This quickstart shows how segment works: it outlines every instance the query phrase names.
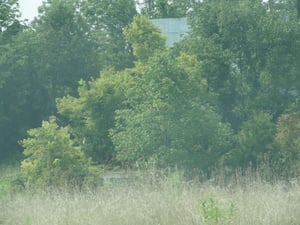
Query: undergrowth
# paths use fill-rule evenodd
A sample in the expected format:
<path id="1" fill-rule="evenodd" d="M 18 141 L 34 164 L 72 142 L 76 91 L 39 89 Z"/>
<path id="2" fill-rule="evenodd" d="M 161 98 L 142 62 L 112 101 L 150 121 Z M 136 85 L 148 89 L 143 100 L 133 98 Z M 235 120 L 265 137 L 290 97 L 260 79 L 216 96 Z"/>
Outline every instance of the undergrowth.
<path id="1" fill-rule="evenodd" d="M 277 180 L 271 182 L 264 180 L 258 173 L 236 174 L 228 178 L 226 183 L 223 178 L 216 175 L 205 181 L 201 179 L 185 180 L 183 174 L 179 171 L 142 171 L 137 173 L 129 172 L 123 172 L 127 177 L 118 183 L 106 181 L 99 186 L 95 188 L 57 190 L 53 189 L 36 192 L 24 191 L 17 191 L 5 198 L 0 198 L 0 225 L 64 225 L 68 224 L 73 225 L 139 225 L 143 224 L 148 225 L 265 225 L 300 225 L 300 185 L 296 179 L 288 182 Z"/>

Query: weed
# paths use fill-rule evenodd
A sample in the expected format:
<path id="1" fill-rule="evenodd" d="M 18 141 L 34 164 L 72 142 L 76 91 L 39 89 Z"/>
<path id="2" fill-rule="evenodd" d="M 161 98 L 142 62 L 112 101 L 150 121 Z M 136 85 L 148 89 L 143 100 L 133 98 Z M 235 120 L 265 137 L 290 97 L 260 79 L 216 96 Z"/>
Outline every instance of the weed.
<path id="1" fill-rule="evenodd" d="M 238 212 L 237 209 L 236 205 L 232 200 L 221 198 L 215 195 L 211 194 L 204 196 L 200 201 L 200 212 L 205 224 L 210 225 L 228 225 L 235 224 L 237 217 Z"/>

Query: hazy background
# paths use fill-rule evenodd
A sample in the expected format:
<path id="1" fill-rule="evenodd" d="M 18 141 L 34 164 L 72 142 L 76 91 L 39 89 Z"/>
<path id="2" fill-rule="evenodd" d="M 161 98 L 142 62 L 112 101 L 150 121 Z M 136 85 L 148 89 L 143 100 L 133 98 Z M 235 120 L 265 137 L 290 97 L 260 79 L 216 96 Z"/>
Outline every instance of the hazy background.
<path id="1" fill-rule="evenodd" d="M 30 21 L 36 16 L 38 15 L 38 7 L 42 4 L 42 0 L 19 0 L 20 8 L 22 15 L 22 19 L 28 19 Z"/>

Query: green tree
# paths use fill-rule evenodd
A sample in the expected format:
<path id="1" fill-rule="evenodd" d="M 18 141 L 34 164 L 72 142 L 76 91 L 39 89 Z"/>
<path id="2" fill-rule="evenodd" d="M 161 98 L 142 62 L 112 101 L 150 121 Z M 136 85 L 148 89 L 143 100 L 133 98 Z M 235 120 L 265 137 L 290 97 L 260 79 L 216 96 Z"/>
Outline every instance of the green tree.
<path id="1" fill-rule="evenodd" d="M 41 128 L 30 129 L 28 132 L 29 137 L 21 141 L 21 144 L 24 148 L 24 154 L 25 158 L 22 162 L 21 167 L 28 187 L 45 188 L 53 186 L 72 185 L 83 185 L 84 179 L 88 174 L 90 163 L 89 159 L 86 158 L 83 152 L 74 142 L 71 138 L 69 128 L 67 127 L 59 127 L 56 122 L 55 117 L 51 117 L 48 121 L 43 121 Z"/>
<path id="2" fill-rule="evenodd" d="M 59 113 L 65 117 L 72 128 L 72 133 L 85 152 L 92 157 L 95 162 L 109 164 L 115 162 L 115 156 L 114 147 L 109 136 L 109 129 L 113 128 L 114 124 L 114 116 L 115 110 L 122 108 L 122 103 L 125 99 L 124 93 L 124 89 L 130 87 L 131 77 L 128 71 L 116 72 L 112 70 L 108 70 L 106 71 L 102 71 L 99 78 L 86 82 L 82 80 L 79 85 L 78 92 L 79 97 L 66 96 L 57 100 L 58 113 Z"/>
<path id="3" fill-rule="evenodd" d="M 147 16 L 152 19 L 157 18 L 174 18 L 185 17 L 188 10 L 192 8 L 196 1 L 194 0 L 175 0 L 171 1 L 165 0 L 143 0 L 139 5 L 142 14 Z"/>
<path id="4" fill-rule="evenodd" d="M 80 79 L 88 80 L 92 76 L 97 77 L 101 69 L 108 67 L 119 69 L 132 66 L 133 57 L 130 49 L 127 45 L 122 34 L 124 28 L 131 19 L 135 11 L 134 4 L 124 1 L 113 2 L 109 1 L 98 2 L 94 1 L 60 0 L 53 1 L 45 1 L 39 9 L 39 15 L 30 26 L 22 28 L 19 32 L 15 33 L 8 27 L 13 25 L 13 18 L 17 18 L 17 5 L 16 1 L 5 1 L 1 7 L 1 17 L 3 9 L 10 10 L 5 23 L 1 19 L 3 34 L 0 34 L 0 58 L 0 93 L 1 97 L 0 124 L 1 133 L 0 142 L 4 147 L 0 149 L 1 155 L 17 152 L 17 140 L 24 137 L 28 128 L 37 126 L 40 122 L 56 112 L 56 98 L 69 94 L 76 97 L 77 85 Z M 86 9 L 99 9 L 89 15 Z M 9 33 L 11 38 L 6 38 Z M 109 18 L 115 18 L 114 22 Z M 101 10 L 103 7 L 108 10 Z"/>
<path id="5" fill-rule="evenodd" d="M 298 0 L 296 2 L 296 7 L 295 7 L 297 11 L 297 15 L 299 21 L 300 18 L 300 1 Z"/>
<path id="6" fill-rule="evenodd" d="M 31 58 L 35 50 L 33 47 L 35 40 L 33 33 L 28 30 L 26 30 L 13 37 L 9 42 L 0 46 L 0 51 L 4 54 L 0 54 L 0 126 L 1 135 L 0 140 L 1 146 L 0 153 L 1 157 L 14 155 L 19 152 L 20 149 L 17 143 L 18 140 L 25 136 L 26 130 L 33 126 L 37 126 L 45 114 L 45 101 L 49 99 L 44 97 L 47 96 L 39 79 L 36 75 L 36 69 L 35 64 L 37 59 L 35 60 Z M 31 40 L 32 45 L 28 44 L 28 40 Z"/>
<path id="7" fill-rule="evenodd" d="M 242 124 L 241 129 L 238 134 L 238 139 L 237 152 L 233 152 L 233 160 L 238 161 L 239 165 L 247 165 L 251 164 L 254 166 L 258 166 L 263 163 L 267 163 L 272 160 L 275 160 L 277 155 L 276 149 L 274 145 L 274 141 L 276 130 L 276 125 L 272 121 L 272 116 L 265 113 L 261 113 L 256 115 L 251 119 L 246 121 Z"/>
<path id="8" fill-rule="evenodd" d="M 133 58 L 131 50 L 128 46 L 124 38 L 123 31 L 132 21 L 133 17 L 137 14 L 136 8 L 134 0 L 117 0 L 113 1 L 109 0 L 88 0 L 82 2 L 81 9 L 82 13 L 86 19 L 89 27 L 90 27 L 90 37 L 100 48 L 98 55 L 98 60 L 106 65 L 102 69 L 106 66 L 111 66 L 118 70 L 121 70 L 128 67 L 132 67 Z"/>
<path id="9" fill-rule="evenodd" d="M 126 164 L 132 165 L 136 162 L 142 163 L 155 162 L 159 166 L 176 165 L 187 168 L 200 168 L 205 169 L 218 162 L 225 153 L 229 150 L 232 143 L 232 139 L 231 130 L 227 124 L 222 123 L 220 117 L 208 103 L 209 96 L 206 91 L 206 82 L 198 72 L 199 63 L 193 56 L 185 55 L 174 58 L 166 52 L 155 56 L 149 60 L 134 78 L 134 82 L 132 87 L 125 90 L 127 108 L 116 111 L 116 125 L 111 131 L 111 136 L 117 152 L 116 158 Z"/>
<path id="10" fill-rule="evenodd" d="M 18 0 L 1 0 L 0 3 L 0 33 L 1 35 L 3 31 L 4 32 L 9 29 L 17 23 L 19 22 L 18 19 L 20 15 L 19 9 Z"/>
<path id="11" fill-rule="evenodd" d="M 75 10 L 72 5 L 65 3 L 55 1 L 52 6 L 46 5 L 41 9 L 41 13 L 39 19 L 35 21 L 34 28 L 29 27 L 20 32 L 4 44 L 0 46 L 1 50 L 4 54 L 0 54 L 1 82 L 0 92 L 3 99 L 1 99 L 1 128 L 7 136 L 3 135 L 4 148 L 1 148 L 1 152 L 12 154 L 16 151 L 17 140 L 25 136 L 25 131 L 31 127 L 38 126 L 41 120 L 46 118 L 51 114 L 55 112 L 55 98 L 71 92 L 77 86 L 77 82 L 82 75 L 83 77 L 85 72 L 89 72 L 86 59 L 91 58 L 93 46 L 88 45 L 82 26 L 76 19 L 72 10 Z M 84 55 L 81 58 L 79 51 Z M 58 11 L 63 8 L 62 12 Z M 89 63 L 93 64 L 91 60 Z"/>
<path id="12" fill-rule="evenodd" d="M 126 46 L 122 33 L 124 28 L 131 20 L 135 12 L 132 2 L 121 0 L 112 2 L 110 1 L 93 1 L 91 0 L 82 2 L 77 0 L 56 0 L 45 3 L 40 9 L 40 14 L 34 25 L 38 41 L 39 54 L 40 63 L 38 66 L 40 70 L 38 73 L 42 76 L 44 86 L 48 93 L 50 99 L 47 101 L 49 105 L 48 113 L 55 111 L 55 99 L 69 94 L 75 96 L 77 88 L 77 82 L 81 79 L 87 80 L 91 77 L 97 77 L 100 70 L 109 67 L 113 67 L 117 69 L 122 69 L 132 65 L 132 55 L 130 51 Z M 121 11 L 124 14 L 120 15 Z"/>
<path id="13" fill-rule="evenodd" d="M 294 174 L 295 175 L 299 174 L 300 170 L 300 139 L 299 135 L 300 129 L 300 122 L 299 105 L 298 101 L 289 107 L 278 119 L 277 124 L 277 130 L 275 139 L 275 143 L 278 145 L 279 151 L 279 160 L 278 164 L 280 173 L 284 175 L 290 175 Z"/>
<path id="14" fill-rule="evenodd" d="M 19 112 L 20 108 L 24 103 L 24 97 L 21 96 L 26 93 L 24 93 L 19 85 L 24 81 L 22 78 L 18 79 L 17 78 L 14 73 L 15 68 L 15 64 L 19 64 L 21 60 L 16 60 L 17 56 L 12 55 L 17 53 L 15 46 L 19 44 L 18 41 L 13 41 L 16 37 L 24 28 L 20 19 L 19 5 L 17 0 L 1 0 L 0 3 L 0 75 L 0 131 L 1 135 L 0 139 L 0 145 L 2 146 L 0 150 L 0 159 L 11 154 L 13 148 L 14 150 L 17 145 L 17 141 L 16 136 L 18 136 L 18 132 L 14 125 L 21 122 L 18 116 L 20 116 Z M 17 87 L 20 87 L 20 93 L 16 93 Z"/>
<path id="15" fill-rule="evenodd" d="M 78 81 L 82 78 L 89 78 L 90 76 L 97 75 L 101 67 L 101 65 L 97 58 L 97 54 L 94 49 L 98 47 L 90 40 L 88 35 L 89 29 L 88 25 L 83 16 L 79 10 L 79 4 L 77 0 L 56 0 L 49 3 L 44 3 L 42 7 L 40 7 L 40 13 L 38 18 L 35 22 L 34 27 L 37 41 L 36 46 L 39 50 L 40 65 L 37 65 L 47 91 L 52 105 L 52 110 L 55 109 L 55 100 L 57 97 L 61 97 L 67 94 L 74 94 L 76 91 Z"/>
<path id="16" fill-rule="evenodd" d="M 190 22 L 191 32 L 190 39 L 183 42 L 184 50 L 196 55 L 203 63 L 203 74 L 207 80 L 210 90 L 218 95 L 217 103 L 219 111 L 225 120 L 231 123 L 237 131 L 242 123 L 261 111 L 272 113 L 275 118 L 279 116 L 289 104 L 295 100 L 295 90 L 299 89 L 297 74 L 299 63 L 299 44 L 297 40 L 300 31 L 294 12 L 290 10 L 290 6 L 284 1 L 277 2 L 269 1 L 264 3 L 260 1 L 241 0 L 243 1 L 205 1 L 197 3 L 194 7 L 194 12 L 190 14 Z"/>
<path id="17" fill-rule="evenodd" d="M 137 60 L 142 62 L 146 62 L 149 58 L 149 57 L 153 56 L 155 52 L 160 51 L 165 49 L 166 38 L 162 36 L 161 31 L 144 16 L 136 16 L 131 24 L 126 28 L 124 32 L 127 42 L 131 44 L 133 49 L 133 53 Z"/>
<path id="18" fill-rule="evenodd" d="M 183 54 L 177 56 L 163 48 L 161 33 L 143 17 L 135 18 L 133 24 L 141 21 L 143 26 L 136 26 L 134 30 L 132 24 L 126 31 L 126 35 L 132 42 L 134 52 L 141 47 L 148 57 L 138 58 L 135 68 L 125 70 L 121 72 L 115 72 L 111 70 L 101 72 L 100 78 L 88 82 L 81 81 L 78 91 L 79 97 L 65 97 L 57 101 L 58 112 L 67 118 L 72 128 L 72 134 L 85 152 L 89 153 L 97 162 L 108 163 L 116 158 L 119 162 L 132 165 L 136 162 L 148 162 L 153 160 L 160 166 L 177 164 L 183 167 L 205 168 L 218 162 L 226 152 L 230 150 L 233 143 L 231 130 L 229 126 L 221 122 L 221 118 L 209 104 L 214 97 L 207 93 L 207 87 L 206 82 L 199 73 L 202 64 L 193 56 Z M 153 35 L 152 43 L 159 43 L 156 50 L 150 45 L 141 45 L 146 42 L 150 42 L 146 35 L 141 37 L 135 36 L 135 32 L 140 33 L 142 29 Z M 110 137 L 107 135 L 110 129 Z M 138 42 L 140 45 L 133 45 Z"/>

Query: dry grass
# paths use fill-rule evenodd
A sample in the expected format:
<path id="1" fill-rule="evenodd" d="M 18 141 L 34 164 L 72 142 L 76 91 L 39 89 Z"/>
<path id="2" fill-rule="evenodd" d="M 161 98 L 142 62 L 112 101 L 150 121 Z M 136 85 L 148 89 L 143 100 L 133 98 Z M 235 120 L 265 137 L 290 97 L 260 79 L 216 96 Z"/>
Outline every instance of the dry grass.
<path id="1" fill-rule="evenodd" d="M 24 193 L 0 199 L 0 225 L 7 225 L 129 225 L 190 225 L 194 224 L 223 225 L 233 224 L 238 225 L 300 225 L 300 186 L 297 182 L 287 184 L 279 181 L 272 184 L 264 182 L 260 179 L 238 178 L 226 185 L 217 185 L 216 182 L 194 183 L 180 183 L 175 180 L 161 180 L 155 183 L 147 182 L 142 184 L 113 186 L 107 185 L 96 191 L 62 191 L 43 192 L 32 194 Z M 224 200 L 233 202 L 237 210 L 235 221 L 223 223 L 221 221 L 204 223 L 200 208 L 200 200 L 209 194 L 222 201 Z"/>

